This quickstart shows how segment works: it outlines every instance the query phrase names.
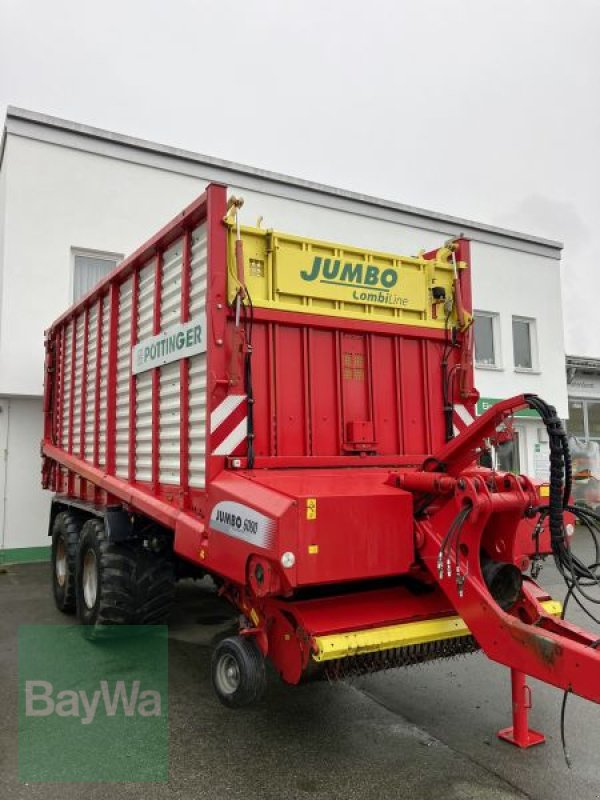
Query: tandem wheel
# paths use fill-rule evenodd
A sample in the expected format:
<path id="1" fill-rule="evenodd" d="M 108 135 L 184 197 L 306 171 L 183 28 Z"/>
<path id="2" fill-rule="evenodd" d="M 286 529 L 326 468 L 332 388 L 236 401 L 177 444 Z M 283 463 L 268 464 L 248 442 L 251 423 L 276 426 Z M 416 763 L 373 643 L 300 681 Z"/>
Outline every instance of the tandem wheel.
<path id="1" fill-rule="evenodd" d="M 265 663 L 263 655 L 256 643 L 251 637 L 236 636 L 224 639 L 216 647 L 213 653 L 211 665 L 213 687 L 219 700 L 226 706 L 230 708 L 239 708 L 252 704 L 260 699 L 266 686 Z"/>
<path id="2" fill-rule="evenodd" d="M 86 627 L 86 633 L 91 639 L 101 634 L 103 626 L 128 625 L 157 625 L 166 623 L 174 598 L 174 576 L 172 560 L 169 553 L 152 553 L 136 542 L 112 542 L 108 539 L 103 519 L 94 517 L 86 521 L 82 529 L 76 558 L 76 604 L 79 621 Z"/>
<path id="3" fill-rule="evenodd" d="M 52 530 L 52 541 L 51 558 L 53 595 L 56 606 L 62 613 L 74 613 L 76 609 L 76 565 L 77 551 L 80 534 L 80 525 L 78 519 L 68 512 L 61 512 L 55 518 Z"/>

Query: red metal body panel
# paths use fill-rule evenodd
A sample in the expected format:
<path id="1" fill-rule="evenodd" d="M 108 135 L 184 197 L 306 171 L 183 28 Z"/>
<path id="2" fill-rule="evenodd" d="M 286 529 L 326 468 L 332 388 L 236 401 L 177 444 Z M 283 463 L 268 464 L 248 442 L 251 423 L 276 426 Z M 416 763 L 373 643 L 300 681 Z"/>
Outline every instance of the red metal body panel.
<path id="1" fill-rule="evenodd" d="M 375 589 L 343 595 L 305 600 L 286 604 L 287 608 L 293 605 L 294 613 L 304 629 L 316 635 L 340 633 L 348 630 L 348 620 L 353 619 L 353 630 L 360 630 L 402 623 L 431 619 L 454 614 L 452 605 L 439 588 L 433 585 L 426 591 L 416 591 L 407 586 L 399 585 L 391 588 Z"/>
<path id="2" fill-rule="evenodd" d="M 278 564 L 281 554 L 286 550 L 295 549 L 296 543 L 299 510 L 297 502 L 292 498 L 268 487 L 252 481 L 237 473 L 224 471 L 210 484 L 210 506 L 214 507 L 224 501 L 234 502 L 255 509 L 274 521 L 272 534 L 268 547 L 258 547 L 251 542 L 239 539 L 215 530 L 210 532 L 206 544 L 203 561 L 220 574 L 226 575 L 239 584 L 247 584 L 247 565 L 252 554 L 259 554 Z M 292 567 L 287 577 L 290 583 L 294 585 L 296 569 Z"/>
<path id="3" fill-rule="evenodd" d="M 273 555 L 277 563 L 285 550 L 294 551 L 297 561 L 291 570 L 286 570 L 286 576 L 292 586 L 301 586 L 377 578 L 408 573 L 414 560 L 412 495 L 386 485 L 387 470 L 357 469 L 340 469 L 271 471 L 247 473 L 254 486 L 260 484 L 292 499 L 298 515 L 293 531 L 282 531 Z"/>
<path id="4" fill-rule="evenodd" d="M 207 289 L 207 324 L 209 332 L 209 346 L 207 352 L 208 385 L 207 406 L 212 412 L 230 393 L 239 394 L 243 392 L 241 362 L 241 352 L 236 352 L 236 339 L 231 321 L 231 312 L 227 304 L 227 232 L 223 221 L 227 207 L 226 188 L 219 186 L 211 186 L 207 191 L 206 211 L 207 225 L 207 254 L 208 266 Z M 207 457 L 206 472 L 207 485 L 225 468 L 225 457 L 211 455 Z M 205 440 L 209 443 L 211 431 L 210 417 L 207 413 L 205 428 Z"/>
<path id="5" fill-rule="evenodd" d="M 445 341 L 438 330 L 420 329 L 414 331 L 391 325 L 374 326 L 354 320 L 328 320 L 322 327 L 314 328 L 316 317 L 291 313 L 274 314 L 272 320 L 262 322 L 262 309 L 255 312 L 253 367 L 255 406 L 262 410 L 256 416 L 256 456 L 278 458 L 329 457 L 331 466 L 348 452 L 362 450 L 348 440 L 349 426 L 368 424 L 374 440 L 366 449 L 380 456 L 390 456 L 388 463 L 401 456 L 430 453 L 444 443 L 440 362 Z M 374 333 L 371 327 L 378 327 L 380 332 Z"/>
<path id="6" fill-rule="evenodd" d="M 116 281 L 109 284 L 110 319 L 109 324 L 108 343 L 107 408 L 106 441 L 106 469 L 108 474 L 114 474 L 115 470 L 116 422 L 116 388 L 117 360 L 117 334 L 119 315 L 119 302 L 118 291 L 119 285 Z"/>
<path id="7" fill-rule="evenodd" d="M 180 426 L 179 430 L 180 444 L 180 478 L 182 497 L 182 507 L 187 509 L 189 505 L 189 363 L 188 359 L 182 359 L 180 363 Z M 182 323 L 187 322 L 190 318 L 191 256 L 191 234 L 189 230 L 184 233 L 183 257 L 181 285 L 181 302 L 180 319 Z"/>
<path id="8" fill-rule="evenodd" d="M 132 372 L 129 379 L 129 430 L 128 453 L 128 476 L 130 481 L 134 481 L 136 473 L 136 418 L 137 414 L 136 407 L 136 376 Z M 131 347 L 137 345 L 138 309 L 139 281 L 139 272 L 135 271 L 133 274 L 132 297 L 132 308 L 130 330 Z"/>
<path id="9" fill-rule="evenodd" d="M 155 367 L 152 371 L 152 450 L 151 483 L 153 492 L 156 493 L 159 485 L 160 434 L 159 403 L 160 381 L 160 369 Z M 153 328 L 153 334 L 159 334 L 161 329 L 161 307 L 162 257 L 161 253 L 157 253 L 155 260 L 154 285 Z"/>
<path id="10" fill-rule="evenodd" d="M 99 302 L 97 328 L 96 334 L 97 340 L 97 346 L 95 370 L 96 370 L 95 381 L 95 410 L 94 429 L 93 460 L 94 466 L 98 466 L 99 460 L 100 401 L 100 396 L 101 384 L 100 377 L 101 369 L 102 349 L 104 345 L 102 338 L 102 330 L 105 301 L 101 298 Z"/>

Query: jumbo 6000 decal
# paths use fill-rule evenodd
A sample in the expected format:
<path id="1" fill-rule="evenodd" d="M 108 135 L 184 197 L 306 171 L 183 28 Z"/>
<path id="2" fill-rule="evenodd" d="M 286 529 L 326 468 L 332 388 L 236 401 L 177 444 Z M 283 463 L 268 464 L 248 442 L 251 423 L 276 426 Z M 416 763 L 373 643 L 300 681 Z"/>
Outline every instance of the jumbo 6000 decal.
<path id="1" fill-rule="evenodd" d="M 213 507 L 210 518 L 210 527 L 215 530 L 265 549 L 272 547 L 275 533 L 275 521 L 259 512 L 243 504 L 232 501 L 221 501 Z"/>

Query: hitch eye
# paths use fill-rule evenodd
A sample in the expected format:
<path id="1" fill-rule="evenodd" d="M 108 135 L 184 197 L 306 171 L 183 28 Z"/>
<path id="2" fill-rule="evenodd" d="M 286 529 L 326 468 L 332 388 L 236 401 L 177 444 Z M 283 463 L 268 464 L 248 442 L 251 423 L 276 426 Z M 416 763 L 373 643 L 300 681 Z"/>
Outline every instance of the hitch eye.
<path id="1" fill-rule="evenodd" d="M 498 605 L 505 611 L 511 608 L 519 598 L 521 591 L 523 579 L 521 571 L 515 565 L 503 562 L 497 562 L 482 554 L 482 573 L 486 584 L 490 593 Z"/>

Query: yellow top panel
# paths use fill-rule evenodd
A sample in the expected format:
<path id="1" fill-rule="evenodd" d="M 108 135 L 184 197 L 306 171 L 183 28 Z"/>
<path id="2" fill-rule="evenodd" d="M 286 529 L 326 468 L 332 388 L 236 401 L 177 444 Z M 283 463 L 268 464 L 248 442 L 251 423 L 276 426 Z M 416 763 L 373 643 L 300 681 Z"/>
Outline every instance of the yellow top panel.
<path id="1" fill-rule="evenodd" d="M 344 245 L 308 239 L 270 230 L 242 226 L 244 280 L 255 306 L 274 309 L 372 321 L 443 328 L 445 315 L 443 300 L 434 298 L 433 288 L 442 287 L 448 300 L 452 298 L 454 268 L 449 247 L 441 247 L 434 260 L 364 250 Z M 229 221 L 229 280 L 228 289 L 229 299 L 232 303 L 239 287 L 235 258 L 236 227 Z M 458 262 L 457 268 L 462 269 L 467 265 Z M 451 323 L 456 320 L 452 311 Z"/>

